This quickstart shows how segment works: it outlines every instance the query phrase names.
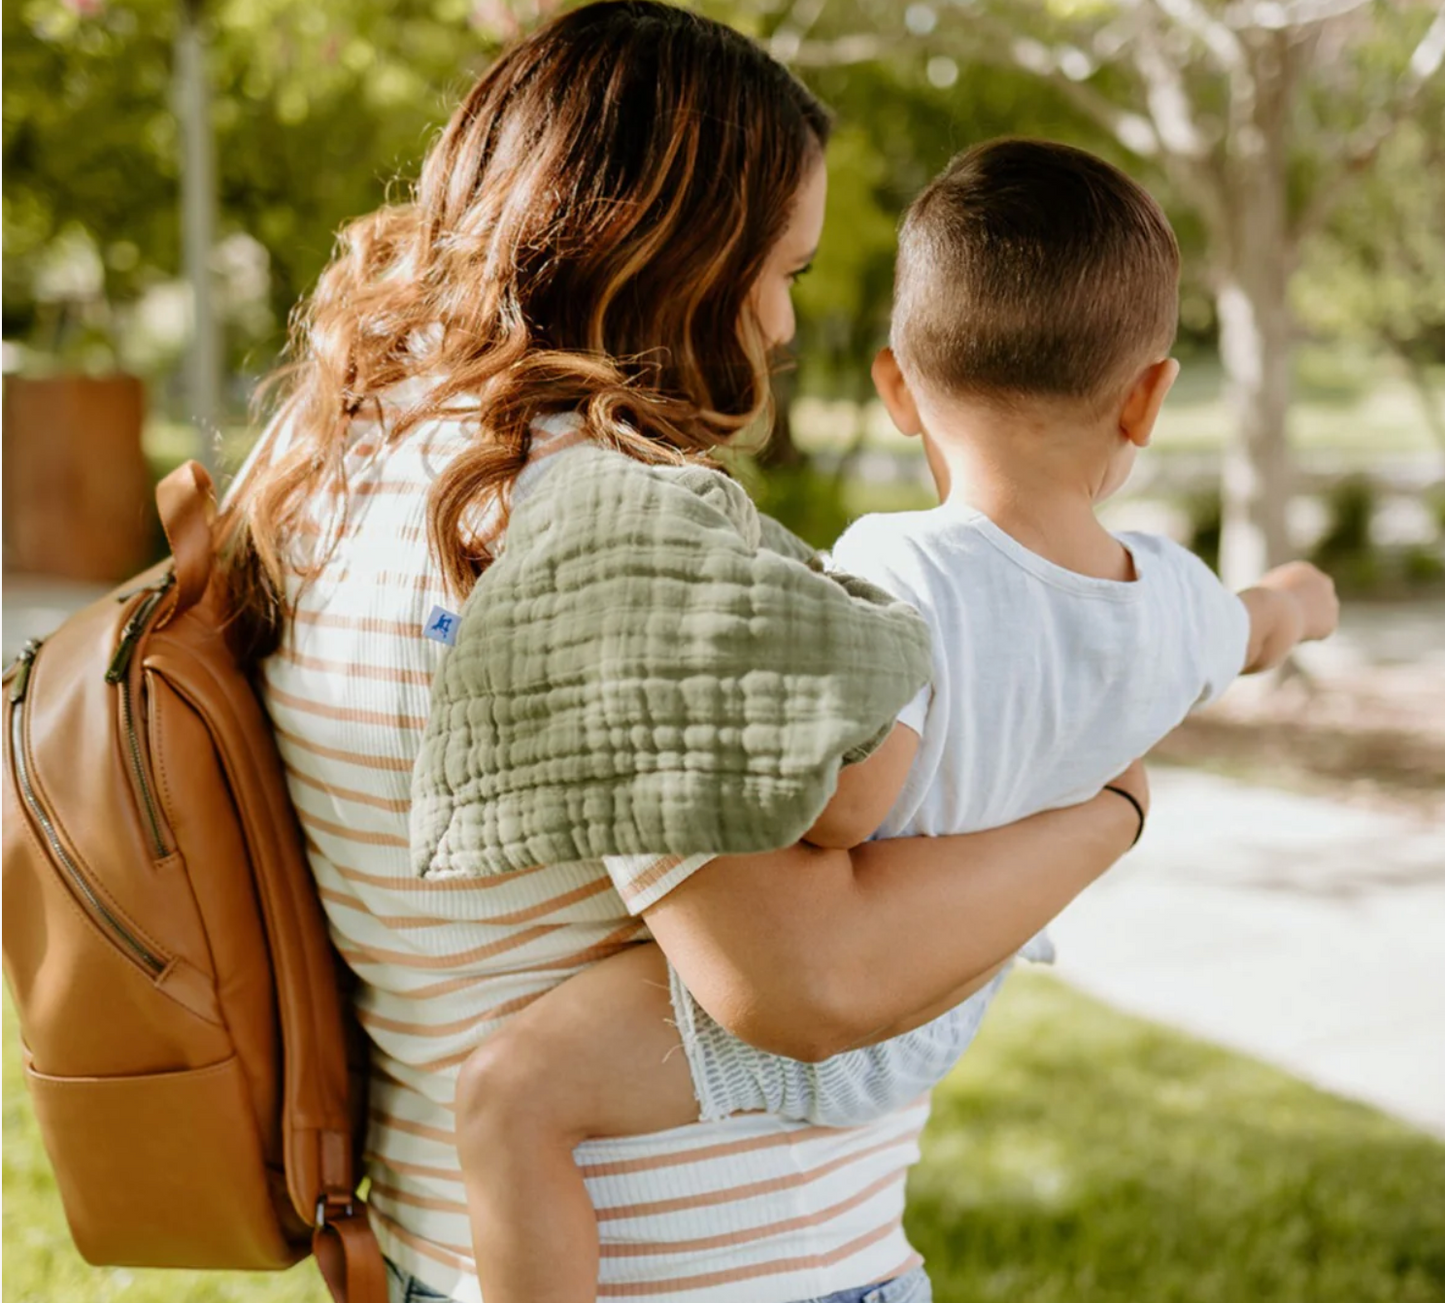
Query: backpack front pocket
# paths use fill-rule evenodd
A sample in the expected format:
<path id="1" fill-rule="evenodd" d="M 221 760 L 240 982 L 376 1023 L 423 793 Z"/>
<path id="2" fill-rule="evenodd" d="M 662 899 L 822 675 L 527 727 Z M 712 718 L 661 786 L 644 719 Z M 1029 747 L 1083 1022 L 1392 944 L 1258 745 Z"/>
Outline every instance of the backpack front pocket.
<path id="1" fill-rule="evenodd" d="M 198 1069 L 120 1077 L 58 1077 L 36 1071 L 26 1054 L 26 1079 L 75 1243 L 85 1260 L 96 1264 L 254 1270 L 277 1269 L 297 1260 L 306 1246 L 290 1244 L 277 1221 L 244 1074 L 236 1057 Z"/>

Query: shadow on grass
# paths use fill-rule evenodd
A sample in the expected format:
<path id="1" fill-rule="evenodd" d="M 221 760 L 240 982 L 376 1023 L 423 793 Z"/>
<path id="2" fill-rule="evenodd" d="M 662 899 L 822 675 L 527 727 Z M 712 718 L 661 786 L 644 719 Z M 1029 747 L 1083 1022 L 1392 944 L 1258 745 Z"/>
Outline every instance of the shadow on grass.
<path id="1" fill-rule="evenodd" d="M 979 1041 L 936 1097 L 935 1111 L 910 1188 L 908 1229 L 927 1260 L 939 1303 L 1255 1303 L 1438 1303 L 1445 1298 L 1445 1147 L 1362 1106 L 1322 1094 L 1273 1069 L 1114 1012 L 1039 974 L 1011 978 Z"/>

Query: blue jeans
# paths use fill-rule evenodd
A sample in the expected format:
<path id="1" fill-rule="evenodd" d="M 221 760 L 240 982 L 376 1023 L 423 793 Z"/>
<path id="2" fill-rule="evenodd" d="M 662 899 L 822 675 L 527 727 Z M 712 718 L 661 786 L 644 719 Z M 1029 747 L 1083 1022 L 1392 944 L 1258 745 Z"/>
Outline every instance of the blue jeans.
<path id="1" fill-rule="evenodd" d="M 800 1303 L 932 1303 L 931 1284 L 920 1266 L 902 1276 L 881 1284 L 857 1287 L 832 1294 L 826 1297 L 800 1301 Z M 388 1259 L 386 1263 L 388 1277 L 389 1303 L 449 1303 L 446 1298 L 398 1267 Z"/>

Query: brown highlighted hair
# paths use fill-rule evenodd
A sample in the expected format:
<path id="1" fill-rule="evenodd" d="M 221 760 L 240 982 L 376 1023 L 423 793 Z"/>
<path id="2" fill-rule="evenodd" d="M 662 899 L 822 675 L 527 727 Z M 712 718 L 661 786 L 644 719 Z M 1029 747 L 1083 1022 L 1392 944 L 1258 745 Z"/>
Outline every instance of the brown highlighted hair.
<path id="1" fill-rule="evenodd" d="M 1177 332 L 1179 249 L 1171 227 L 1159 206 L 1145 190 L 1115 167 L 1079 149 L 1044 141 L 1005 138 L 977 146 L 956 157 L 913 203 L 901 224 L 891 344 L 907 373 L 944 395 L 1007 402 L 1045 397 L 1097 402 L 1131 378 L 1130 371 L 1166 356 Z"/>
<path id="2" fill-rule="evenodd" d="M 503 52 L 464 100 L 431 150 L 411 199 L 381 208 L 343 229 L 334 259 L 293 319 L 290 366 L 280 378 L 283 400 L 268 440 L 234 495 L 222 533 L 244 645 L 255 655 L 275 641 L 287 573 L 311 575 L 293 547 L 320 492 L 345 500 L 344 454 L 349 423 L 358 414 L 382 417 L 388 442 L 443 414 L 473 423 L 476 438 L 434 481 L 428 512 L 429 543 L 453 590 L 462 597 L 489 560 L 487 541 L 466 532 L 477 508 L 495 502 L 505 523 L 511 483 L 527 460 L 533 421 L 552 412 L 577 412 L 592 439 L 646 460 L 675 462 L 704 455 L 768 412 L 768 352 L 749 306 L 750 292 L 830 131 L 827 111 L 789 72 L 742 34 L 682 9 L 648 0 L 608 0 L 565 13 Z M 422 398 L 402 407 L 381 401 L 400 382 L 420 379 Z"/>

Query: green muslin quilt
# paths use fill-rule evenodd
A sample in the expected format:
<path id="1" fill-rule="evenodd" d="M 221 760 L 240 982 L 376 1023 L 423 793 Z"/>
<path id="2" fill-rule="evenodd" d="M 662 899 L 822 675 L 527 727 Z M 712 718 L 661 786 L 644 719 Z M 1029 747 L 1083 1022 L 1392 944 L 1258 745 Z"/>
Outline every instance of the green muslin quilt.
<path id="1" fill-rule="evenodd" d="M 457 640 L 433 680 L 430 718 L 413 778 L 411 843 L 413 871 L 427 877 L 496 875 L 532 866 L 617 854 L 747 853 L 779 848 L 797 841 L 826 806 L 842 764 L 866 756 L 886 736 L 899 709 L 928 681 L 931 669 L 928 628 L 913 610 L 862 579 L 825 574 L 813 549 L 757 509 L 737 483 L 706 467 L 651 467 L 616 452 L 586 445 L 558 455 L 514 506 L 502 552 L 480 579 L 462 611 Z"/>

